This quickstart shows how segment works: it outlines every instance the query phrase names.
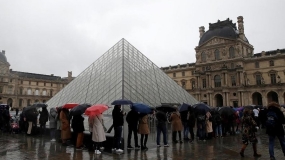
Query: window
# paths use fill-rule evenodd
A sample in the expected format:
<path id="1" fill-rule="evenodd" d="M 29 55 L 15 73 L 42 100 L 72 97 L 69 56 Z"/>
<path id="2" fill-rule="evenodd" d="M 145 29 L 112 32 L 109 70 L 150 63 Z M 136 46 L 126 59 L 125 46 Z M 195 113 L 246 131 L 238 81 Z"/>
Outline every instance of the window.
<path id="1" fill-rule="evenodd" d="M 215 60 L 219 60 L 220 58 L 220 54 L 219 50 L 215 50 Z"/>
<path id="2" fill-rule="evenodd" d="M 46 96 L 47 91 L 45 90 L 43 90 L 42 95 L 45 96 Z"/>
<path id="3" fill-rule="evenodd" d="M 259 62 L 255 62 L 255 68 L 259 68 Z"/>
<path id="4" fill-rule="evenodd" d="M 272 60 L 270 60 L 269 63 L 270 66 L 274 66 L 274 61 Z"/>
<path id="5" fill-rule="evenodd" d="M 215 87 L 221 87 L 221 77 L 218 75 L 217 74 L 214 78 Z"/>
<path id="6" fill-rule="evenodd" d="M 206 79 L 204 79 L 206 78 L 202 79 L 202 87 L 205 88 L 206 88 Z"/>
<path id="7" fill-rule="evenodd" d="M 35 91 L 35 95 L 39 95 L 39 90 L 37 88 Z"/>
<path id="8" fill-rule="evenodd" d="M 3 93 L 3 86 L 0 86 L 0 93 Z"/>
<path id="9" fill-rule="evenodd" d="M 173 77 L 176 77 L 176 73 L 173 73 Z"/>
<path id="10" fill-rule="evenodd" d="M 232 69 L 236 68 L 234 67 L 234 63 L 231 63 L 231 69 Z"/>
<path id="11" fill-rule="evenodd" d="M 229 50 L 229 54 L 230 58 L 235 58 L 234 48 L 232 47 L 230 47 Z"/>
<path id="12" fill-rule="evenodd" d="M 182 72 L 182 76 L 185 76 L 185 72 Z"/>
<path id="13" fill-rule="evenodd" d="M 13 94 L 13 87 L 9 86 L 8 89 L 8 94 Z"/>
<path id="14" fill-rule="evenodd" d="M 27 90 L 27 94 L 30 95 L 32 94 L 32 92 L 30 88 Z"/>
<path id="15" fill-rule="evenodd" d="M 231 76 L 231 80 L 232 86 L 236 86 L 236 80 L 235 76 Z"/>
<path id="16" fill-rule="evenodd" d="M 182 81 L 181 85 L 182 83 L 182 88 L 185 88 L 186 87 L 186 83 L 187 82 L 183 81 Z"/>
<path id="17" fill-rule="evenodd" d="M 203 51 L 201 55 L 202 61 L 202 62 L 206 62 L 206 53 L 204 52 Z"/>
<path id="18" fill-rule="evenodd" d="M 271 84 L 276 84 L 276 75 L 274 74 L 270 74 L 271 82 Z"/>
<path id="19" fill-rule="evenodd" d="M 257 75 L 255 76 L 256 78 L 256 85 L 261 85 L 261 75 Z"/>
<path id="20" fill-rule="evenodd" d="M 192 88 L 193 89 L 197 88 L 195 86 L 195 81 L 193 81 L 191 82 Z"/>
<path id="21" fill-rule="evenodd" d="M 23 95 L 23 88 L 20 88 L 20 92 L 19 90 L 20 93 L 18 94 Z"/>

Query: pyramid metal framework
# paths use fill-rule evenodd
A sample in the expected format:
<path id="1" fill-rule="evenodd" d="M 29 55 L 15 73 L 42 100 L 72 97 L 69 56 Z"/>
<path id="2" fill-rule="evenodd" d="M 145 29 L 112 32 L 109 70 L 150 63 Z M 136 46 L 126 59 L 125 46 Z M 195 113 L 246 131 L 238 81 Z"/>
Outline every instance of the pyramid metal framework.
<path id="1" fill-rule="evenodd" d="M 192 105 L 199 102 L 194 98 L 174 81 L 158 67 L 139 51 L 127 41 L 122 39 L 95 61 L 59 92 L 47 102 L 49 107 L 55 107 L 60 106 L 66 103 L 79 103 L 104 104 L 111 105 L 111 102 L 117 99 L 127 99 L 133 102 L 141 102 L 154 107 L 155 106 L 161 105 L 161 103 L 178 103 L 182 104 L 184 102 Z"/>

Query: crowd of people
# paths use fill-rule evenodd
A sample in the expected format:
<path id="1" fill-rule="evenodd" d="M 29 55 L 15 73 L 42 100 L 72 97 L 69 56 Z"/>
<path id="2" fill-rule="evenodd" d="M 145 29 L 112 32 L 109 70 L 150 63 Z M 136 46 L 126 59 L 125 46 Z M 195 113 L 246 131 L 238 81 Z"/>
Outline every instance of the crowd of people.
<path id="1" fill-rule="evenodd" d="M 244 157 L 244 152 L 249 143 L 253 145 L 254 157 L 260 157 L 261 155 L 257 153 L 257 142 L 256 133 L 259 128 L 266 128 L 269 140 L 269 150 L 270 158 L 274 160 L 274 141 L 277 136 L 280 143 L 285 157 L 284 123 L 285 125 L 285 109 L 275 102 L 270 102 L 267 107 L 244 108 L 241 110 L 236 110 L 233 114 L 227 115 L 220 114 L 219 109 L 212 109 L 202 113 L 196 112 L 194 108 L 189 106 L 187 110 L 181 112 L 177 109 L 167 116 L 167 111 L 163 110 L 153 110 L 153 112 L 148 114 L 135 112 L 135 110 L 131 110 L 127 113 L 123 112 L 121 105 L 115 105 L 112 113 L 114 133 L 112 149 L 113 153 L 121 154 L 124 152 L 122 146 L 122 135 L 124 119 L 126 119 L 128 126 L 127 149 L 134 149 L 147 150 L 148 135 L 150 134 L 149 120 L 149 115 L 155 116 L 156 136 L 156 141 L 157 147 L 169 147 L 167 131 L 168 123 L 171 123 L 172 137 L 172 143 L 179 143 L 187 142 L 191 143 L 194 141 L 195 135 L 199 141 L 205 141 L 214 138 L 222 138 L 226 136 L 238 133 L 242 133 L 242 145 L 239 156 Z M 59 138 L 63 146 L 71 145 L 67 142 L 72 138 L 71 128 L 76 137 L 74 144 L 77 151 L 84 148 L 83 139 L 84 141 L 84 119 L 83 115 L 75 115 L 71 116 L 68 109 L 60 107 L 50 108 L 49 113 L 46 106 L 39 111 L 35 108 L 27 114 L 24 108 L 19 117 L 19 132 L 24 132 L 29 136 L 35 134 L 45 134 L 46 130 L 46 124 L 49 120 L 49 125 L 51 142 L 56 142 L 57 136 L 55 135 L 60 135 Z M 101 114 L 88 117 L 89 130 L 93 143 L 91 147 L 95 154 L 100 154 L 103 147 L 102 142 L 106 141 L 106 129 L 104 125 L 102 112 Z M 9 107 L 0 107 L 0 126 L 2 131 L 11 131 Z M 161 133 L 163 136 L 163 145 L 161 145 Z M 134 138 L 134 148 L 132 145 L 132 134 Z M 195 127 L 197 128 L 196 133 L 193 132 Z M 56 134 L 58 130 L 61 134 Z M 140 133 L 140 142 L 138 135 Z"/>

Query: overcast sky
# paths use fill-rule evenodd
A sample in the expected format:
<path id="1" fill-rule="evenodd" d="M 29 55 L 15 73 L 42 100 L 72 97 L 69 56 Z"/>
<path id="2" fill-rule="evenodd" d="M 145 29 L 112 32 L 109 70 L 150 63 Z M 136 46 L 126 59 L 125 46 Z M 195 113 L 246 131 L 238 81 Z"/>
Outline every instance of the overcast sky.
<path id="1" fill-rule="evenodd" d="M 207 32 L 210 23 L 215 23 L 218 19 L 223 20 L 230 18 L 235 24 L 238 16 L 244 16 L 244 22 L 245 34 L 249 41 L 255 48 L 254 53 L 285 48 L 285 22 L 284 17 L 285 13 L 284 8 L 285 4 L 285 0 L 209 0 L 205 1 L 199 0 L 151 0 L 48 0 L 0 0 L 0 50 L 5 50 L 7 59 L 10 64 L 10 68 L 16 71 L 44 74 L 66 77 L 68 71 L 72 71 L 74 76 L 76 76 L 121 39 L 124 38 L 139 50 L 158 66 L 161 67 L 195 62 L 195 52 L 194 48 L 198 45 L 199 39 L 199 27 L 204 25 Z"/>

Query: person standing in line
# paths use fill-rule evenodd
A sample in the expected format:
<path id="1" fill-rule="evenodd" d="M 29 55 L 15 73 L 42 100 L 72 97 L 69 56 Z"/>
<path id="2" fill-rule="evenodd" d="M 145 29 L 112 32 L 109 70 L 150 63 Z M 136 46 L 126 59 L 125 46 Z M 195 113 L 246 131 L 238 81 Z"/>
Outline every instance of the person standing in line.
<path id="1" fill-rule="evenodd" d="M 131 141 L 132 133 L 134 134 L 135 148 L 136 149 L 140 149 L 140 146 L 138 144 L 138 137 L 137 133 L 138 127 L 139 115 L 136 111 L 132 110 L 130 110 L 127 115 L 126 118 L 126 120 L 128 124 L 128 143 L 127 141 L 128 145 L 127 148 L 130 149 L 134 149 L 131 145 Z"/>
<path id="2" fill-rule="evenodd" d="M 266 134 L 268 134 L 269 142 L 269 148 L 270 160 L 275 160 L 274 151 L 274 142 L 276 137 L 277 137 L 280 143 L 284 155 L 285 157 L 285 146 L 284 133 L 283 124 L 285 123 L 285 119 L 283 114 L 281 110 L 280 111 L 280 106 L 279 104 L 275 102 L 272 102 L 268 104 L 267 116 L 266 127 Z"/>
<path id="3" fill-rule="evenodd" d="M 56 107 L 56 109 L 57 113 L 55 118 L 56 120 L 56 138 L 58 141 L 58 142 L 62 143 L 61 136 L 61 124 L 60 115 L 62 108 L 63 107 Z"/>
<path id="4" fill-rule="evenodd" d="M 218 139 L 218 137 L 223 137 L 222 130 L 222 118 L 219 112 L 215 110 L 213 112 L 213 122 L 212 122 L 214 127 L 215 135 Z"/>
<path id="5" fill-rule="evenodd" d="M 147 149 L 146 144 L 148 139 L 148 135 L 150 132 L 148 124 L 148 115 L 146 114 L 141 114 L 140 117 L 139 122 L 138 133 L 141 134 L 141 140 L 140 138 L 141 144 L 141 150 L 147 150 L 148 148 Z"/>
<path id="6" fill-rule="evenodd" d="M 95 116 L 94 117 L 93 115 L 91 123 L 93 123 L 92 132 L 92 141 L 93 141 L 95 145 L 94 144 L 95 148 L 95 154 L 101 154 L 100 149 L 101 143 L 104 141 L 106 141 L 105 131 L 104 130 L 103 123 L 104 123 L 103 119 L 103 115 L 101 114 Z"/>
<path id="7" fill-rule="evenodd" d="M 50 130 L 51 142 L 55 142 L 56 141 L 55 136 L 56 129 L 57 125 L 56 118 L 57 113 L 55 108 L 50 108 L 49 119 L 49 126 Z"/>
<path id="8" fill-rule="evenodd" d="M 252 116 L 252 111 L 253 110 L 245 108 L 247 109 L 244 109 L 244 113 L 242 119 L 242 126 L 243 130 L 242 135 L 242 140 L 243 144 L 241 149 L 240 152 L 241 157 L 244 157 L 244 151 L 249 143 L 252 143 L 252 145 L 254 153 L 253 157 L 260 157 L 261 155 L 257 153 L 257 139 L 255 134 L 257 125 Z"/>
<path id="9" fill-rule="evenodd" d="M 181 143 L 183 143 L 181 135 L 182 128 L 182 124 L 180 114 L 178 111 L 178 109 L 176 109 L 176 112 L 173 112 L 170 117 L 170 119 L 172 127 L 172 140 L 174 143 L 178 143 L 177 139 L 176 141 L 176 135 L 178 131 L 179 141 Z"/>
<path id="10" fill-rule="evenodd" d="M 60 113 L 61 129 L 61 134 L 62 144 L 63 146 L 67 146 L 67 140 L 71 138 L 71 134 L 69 115 L 69 110 L 65 108 L 62 108 L 61 112 Z"/>
<path id="11" fill-rule="evenodd" d="M 189 131 L 191 138 L 189 142 L 191 142 L 189 143 L 193 142 L 194 138 L 194 129 L 196 120 L 194 112 L 194 109 L 191 107 L 188 108 L 187 122 L 189 129 Z"/>
<path id="12" fill-rule="evenodd" d="M 166 114 L 162 111 L 157 111 L 156 115 L 157 123 L 156 127 L 157 129 L 157 147 L 160 147 L 160 136 L 162 131 L 163 137 L 164 147 L 169 147 L 169 145 L 167 141 L 167 127 L 166 129 L 167 125 L 166 127 L 167 119 Z"/>
<path id="13" fill-rule="evenodd" d="M 113 147 L 112 151 L 118 154 L 124 153 L 123 152 L 122 148 L 121 150 L 121 145 L 120 145 L 122 137 L 122 131 L 124 122 L 124 118 L 123 118 L 125 114 L 122 110 L 122 109 L 121 105 L 115 105 L 113 110 L 112 113 L 113 122 L 114 132 L 114 136 Z"/>
<path id="14" fill-rule="evenodd" d="M 208 112 L 206 114 L 206 127 L 207 135 L 207 139 L 211 139 L 212 137 L 213 130 L 212 125 L 212 119 L 213 119 L 211 114 L 212 113 Z"/>
<path id="15" fill-rule="evenodd" d="M 189 126 L 187 122 L 187 120 L 188 110 L 180 112 L 182 124 L 183 126 L 183 136 L 185 141 L 188 141 L 189 140 L 188 136 L 189 132 Z"/>
<path id="16" fill-rule="evenodd" d="M 76 149 L 78 150 L 82 150 L 83 148 L 83 142 L 84 136 L 83 131 L 85 130 L 84 127 L 84 117 L 81 116 L 83 115 L 74 115 L 72 119 L 72 123 L 71 125 L 73 129 L 73 131 L 77 138 L 76 141 Z"/>
<path id="17" fill-rule="evenodd" d="M 46 122 L 48 121 L 49 115 L 47 108 L 48 107 L 42 107 L 42 111 L 39 111 L 40 117 L 39 116 L 40 130 L 41 134 L 43 135 L 45 134 L 46 126 Z"/>

